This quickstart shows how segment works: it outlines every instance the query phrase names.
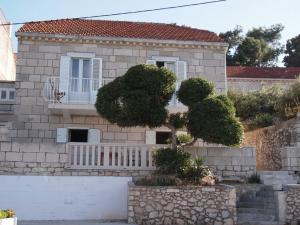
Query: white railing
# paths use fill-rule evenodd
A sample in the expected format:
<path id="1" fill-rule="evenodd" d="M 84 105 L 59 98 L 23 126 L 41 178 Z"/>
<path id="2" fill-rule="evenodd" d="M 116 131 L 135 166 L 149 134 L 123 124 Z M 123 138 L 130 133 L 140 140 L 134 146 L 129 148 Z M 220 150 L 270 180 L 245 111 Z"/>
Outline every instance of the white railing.
<path id="1" fill-rule="evenodd" d="M 94 102 L 90 102 L 96 100 L 92 96 L 97 94 L 98 88 L 112 81 L 112 78 L 103 78 L 102 80 L 89 78 L 70 78 L 69 81 L 68 93 L 65 93 L 59 86 L 60 77 L 48 77 L 44 89 L 44 95 L 47 101 L 53 104 L 65 102 L 63 103 L 70 103 L 74 104 L 78 103 L 83 104 L 94 104 Z M 62 99 L 66 97 L 68 99 Z"/>
<path id="2" fill-rule="evenodd" d="M 87 143 L 76 143 L 68 143 L 67 146 L 69 159 L 69 168 L 74 169 L 101 169 L 124 170 L 154 170 L 155 166 L 153 160 L 153 153 L 159 148 L 164 145 L 140 145 L 142 144 L 133 145 L 114 143 L 89 144 Z"/>

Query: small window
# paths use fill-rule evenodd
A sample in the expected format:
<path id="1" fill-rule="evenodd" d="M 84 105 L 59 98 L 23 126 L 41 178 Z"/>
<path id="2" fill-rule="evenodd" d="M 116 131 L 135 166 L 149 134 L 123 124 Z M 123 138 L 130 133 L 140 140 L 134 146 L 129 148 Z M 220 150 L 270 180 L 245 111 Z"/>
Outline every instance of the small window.
<path id="1" fill-rule="evenodd" d="M 157 61 L 156 63 L 157 67 L 160 67 L 158 68 L 163 67 L 164 67 L 165 63 L 162 61 Z"/>
<path id="2" fill-rule="evenodd" d="M 88 129 L 69 129 L 69 142 L 88 142 Z"/>
<path id="3" fill-rule="evenodd" d="M 171 141 L 171 132 L 156 132 L 156 144 L 169 144 Z"/>
<path id="4" fill-rule="evenodd" d="M 15 92 L 14 91 L 10 91 L 9 94 L 9 98 L 10 100 L 14 100 L 15 98 Z"/>
<path id="5" fill-rule="evenodd" d="M 6 99 L 7 97 L 6 98 L 7 94 L 6 90 L 2 90 L 1 93 L 1 99 Z"/>

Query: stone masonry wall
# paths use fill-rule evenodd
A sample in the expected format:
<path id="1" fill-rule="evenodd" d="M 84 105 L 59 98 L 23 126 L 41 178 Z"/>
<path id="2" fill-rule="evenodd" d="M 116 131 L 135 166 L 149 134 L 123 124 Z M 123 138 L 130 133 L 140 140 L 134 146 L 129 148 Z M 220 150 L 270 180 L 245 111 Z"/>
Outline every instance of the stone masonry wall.
<path id="1" fill-rule="evenodd" d="M 223 177 L 248 177 L 256 172 L 256 153 L 255 148 L 249 147 L 240 148 L 226 147 L 186 147 L 185 150 L 190 153 L 195 157 L 203 157 L 205 161 L 204 160 L 204 164 L 208 166 L 213 168 L 216 174 Z"/>
<path id="2" fill-rule="evenodd" d="M 242 146 L 252 146 L 256 148 L 256 156 L 257 170 L 279 170 L 282 168 L 281 149 L 285 146 L 293 146 L 296 141 L 296 136 L 294 126 L 296 122 L 296 119 L 291 119 L 291 120 L 272 126 L 251 131 L 245 133 L 245 135 Z"/>
<path id="3" fill-rule="evenodd" d="M 236 224 L 236 197 L 235 188 L 228 186 L 212 186 L 208 187 L 204 186 L 188 186 L 166 187 L 155 187 L 129 186 L 128 203 L 128 223 L 132 223 L 142 225 L 195 225 L 193 224 L 202 225 L 232 225 Z"/>
<path id="4" fill-rule="evenodd" d="M 0 175 L 34 175 L 57 176 L 131 176 L 136 177 L 149 175 L 150 171 L 139 171 L 121 170 L 79 169 L 68 169 L 68 156 L 67 149 L 65 144 L 39 143 L 20 143 L 0 142 Z"/>
<path id="5" fill-rule="evenodd" d="M 225 67 L 225 51 L 223 47 L 213 49 L 207 48 L 175 47 L 171 45 L 167 47 L 151 46 L 144 44 L 135 45 L 131 44 L 123 44 L 91 43 L 54 41 L 32 40 L 25 40 L 19 36 L 16 84 L 16 104 L 14 108 L 16 118 L 13 122 L 10 132 L 11 141 L 40 143 L 49 142 L 54 143 L 56 136 L 56 128 L 63 127 L 79 127 L 99 129 L 101 133 L 102 142 L 140 143 L 145 143 L 145 128 L 121 128 L 108 122 L 99 116 L 74 116 L 67 118 L 60 115 L 51 115 L 48 109 L 48 104 L 43 96 L 43 90 L 48 77 L 59 77 L 60 57 L 71 53 L 94 53 L 96 57 L 103 59 L 103 78 L 115 78 L 121 76 L 131 67 L 138 64 L 144 63 L 153 56 L 179 57 L 179 59 L 187 62 L 187 73 L 188 77 L 202 76 L 214 82 L 219 92 L 224 92 L 226 88 Z"/>
<path id="6" fill-rule="evenodd" d="M 286 185 L 284 189 L 286 196 L 286 223 L 289 225 L 296 225 L 300 223 L 300 185 Z"/>

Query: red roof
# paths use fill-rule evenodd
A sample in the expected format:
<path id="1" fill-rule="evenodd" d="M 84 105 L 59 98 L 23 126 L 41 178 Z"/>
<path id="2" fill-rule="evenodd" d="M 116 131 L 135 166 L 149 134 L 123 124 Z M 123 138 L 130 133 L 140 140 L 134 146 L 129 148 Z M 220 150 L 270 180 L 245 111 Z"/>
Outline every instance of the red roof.
<path id="1" fill-rule="evenodd" d="M 233 66 L 227 66 L 227 77 L 230 78 L 256 78 L 283 79 L 294 79 L 300 75 L 300 67 L 290 67 L 286 68 L 280 67 L 262 67 L 264 68 L 257 67 L 253 67 Z"/>
<path id="2" fill-rule="evenodd" d="M 73 35 L 92 36 L 111 37 L 132 38 L 151 39 L 168 40 L 191 41 L 218 42 L 224 42 L 217 34 L 206 30 L 202 30 L 174 24 L 153 23 L 139 22 L 114 21 L 104 20 L 95 20 L 73 19 L 62 19 L 60 20 L 56 20 L 41 22 L 35 22 L 27 23 L 20 28 L 18 32 L 53 34 Z"/>

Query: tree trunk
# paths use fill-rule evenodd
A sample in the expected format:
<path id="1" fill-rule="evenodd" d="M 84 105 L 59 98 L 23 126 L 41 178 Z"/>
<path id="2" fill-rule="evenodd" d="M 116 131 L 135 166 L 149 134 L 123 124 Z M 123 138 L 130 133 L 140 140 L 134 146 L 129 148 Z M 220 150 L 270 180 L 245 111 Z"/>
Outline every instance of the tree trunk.
<path id="1" fill-rule="evenodd" d="M 175 127 L 169 124 L 165 124 L 166 128 L 167 126 L 171 131 L 171 136 L 172 134 L 171 141 L 172 147 L 174 150 L 177 146 L 177 138 L 176 131 Z"/>

